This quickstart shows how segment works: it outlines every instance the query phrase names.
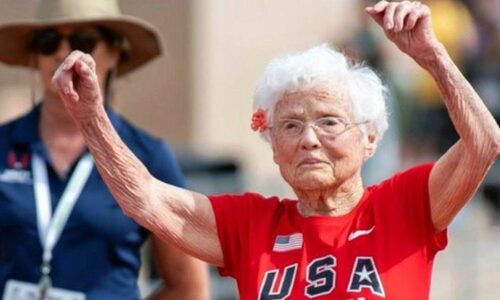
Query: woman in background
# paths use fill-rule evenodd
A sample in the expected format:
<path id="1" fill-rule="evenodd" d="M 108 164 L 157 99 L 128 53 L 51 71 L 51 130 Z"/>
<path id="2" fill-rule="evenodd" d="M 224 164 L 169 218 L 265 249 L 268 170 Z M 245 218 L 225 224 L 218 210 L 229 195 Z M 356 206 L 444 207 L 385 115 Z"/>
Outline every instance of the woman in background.
<path id="1" fill-rule="evenodd" d="M 24 116 L 0 127 L 0 293 L 5 300 L 40 293 L 40 297 L 63 295 L 72 299 L 140 299 L 137 283 L 140 261 L 140 247 L 148 236 L 148 231 L 123 214 L 93 165 L 93 159 L 76 124 L 71 118 L 51 81 L 54 71 L 72 50 L 80 50 L 92 56 L 96 62 L 100 88 L 108 95 L 114 78 L 129 73 L 161 54 L 160 41 L 156 29 L 145 21 L 129 16 L 121 15 L 116 1 L 42 0 L 38 6 L 37 19 L 30 21 L 7 24 L 0 27 L 0 61 L 10 64 L 31 67 L 37 70 L 43 85 L 43 101 Z M 208 299 L 208 273 L 205 264 L 186 255 L 152 235 L 152 247 L 164 285 L 150 298 L 157 299 Z M 171 151 L 165 143 L 134 126 L 115 113 L 110 106 L 105 105 L 106 112 L 121 137 L 132 150 L 155 176 L 173 185 L 184 186 L 184 179 Z"/>

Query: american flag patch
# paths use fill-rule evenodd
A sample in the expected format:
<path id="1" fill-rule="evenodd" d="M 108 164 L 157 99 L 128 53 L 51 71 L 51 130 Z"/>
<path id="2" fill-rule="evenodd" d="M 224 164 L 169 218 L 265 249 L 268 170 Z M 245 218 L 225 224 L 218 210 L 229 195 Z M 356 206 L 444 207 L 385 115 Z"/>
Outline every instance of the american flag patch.
<path id="1" fill-rule="evenodd" d="M 276 252 L 284 252 L 294 250 L 301 249 L 303 244 L 303 237 L 302 233 L 292 233 L 294 234 L 286 235 L 279 235 L 277 236 L 273 247 L 273 251 Z"/>

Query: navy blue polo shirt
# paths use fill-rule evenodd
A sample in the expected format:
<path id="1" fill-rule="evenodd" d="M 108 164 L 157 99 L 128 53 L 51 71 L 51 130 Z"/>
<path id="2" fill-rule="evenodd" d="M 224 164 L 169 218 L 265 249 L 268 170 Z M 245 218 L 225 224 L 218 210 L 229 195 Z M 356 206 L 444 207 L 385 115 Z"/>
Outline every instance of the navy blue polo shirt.
<path id="1" fill-rule="evenodd" d="M 122 213 L 94 166 L 94 168 L 72 212 L 53 253 L 51 278 L 54 286 L 86 293 L 87 300 L 98 299 L 139 299 L 137 277 L 140 264 L 140 247 L 147 236 L 147 231 Z M 64 179 L 59 178 L 51 166 L 47 151 L 39 136 L 39 121 L 40 107 L 38 106 L 26 115 L 10 123 L 0 126 L 0 298 L 8 278 L 35 283 L 39 282 L 42 248 L 38 234 L 36 210 L 32 181 L 31 162 L 31 153 L 36 152 L 46 160 L 53 212 L 76 166 L 72 165 L 68 178 Z M 111 110 L 107 109 L 108 114 L 114 126 L 123 140 L 154 176 L 163 181 L 180 186 L 184 186 L 184 179 L 171 151 L 164 142 L 135 127 Z"/>

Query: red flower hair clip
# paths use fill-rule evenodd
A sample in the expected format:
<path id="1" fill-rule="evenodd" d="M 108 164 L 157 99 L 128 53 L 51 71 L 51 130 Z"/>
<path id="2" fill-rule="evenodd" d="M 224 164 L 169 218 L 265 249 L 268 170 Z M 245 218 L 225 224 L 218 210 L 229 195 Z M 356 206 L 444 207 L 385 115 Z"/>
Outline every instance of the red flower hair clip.
<path id="1" fill-rule="evenodd" d="M 252 116 L 251 125 L 252 130 L 260 132 L 262 132 L 269 128 L 268 127 L 265 114 L 265 111 L 261 109 L 257 109 Z"/>

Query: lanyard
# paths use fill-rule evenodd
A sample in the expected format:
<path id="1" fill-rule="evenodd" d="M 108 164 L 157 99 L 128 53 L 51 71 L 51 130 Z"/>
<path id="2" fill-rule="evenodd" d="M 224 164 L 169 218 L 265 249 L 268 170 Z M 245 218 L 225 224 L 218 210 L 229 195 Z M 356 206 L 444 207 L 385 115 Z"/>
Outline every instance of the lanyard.
<path id="1" fill-rule="evenodd" d="M 37 218 L 37 222 L 40 240 L 43 248 L 43 254 L 42 275 L 41 286 L 50 287 L 50 264 L 52 257 L 52 252 L 62 233 L 71 212 L 84 186 L 88 179 L 93 168 L 94 162 L 90 153 L 81 158 L 63 193 L 52 217 L 51 212 L 50 187 L 49 187 L 46 164 L 42 158 L 36 154 L 32 154 L 33 185 L 36 203 Z"/>

